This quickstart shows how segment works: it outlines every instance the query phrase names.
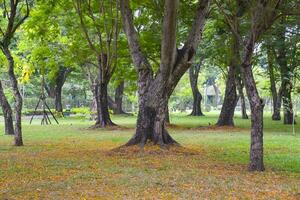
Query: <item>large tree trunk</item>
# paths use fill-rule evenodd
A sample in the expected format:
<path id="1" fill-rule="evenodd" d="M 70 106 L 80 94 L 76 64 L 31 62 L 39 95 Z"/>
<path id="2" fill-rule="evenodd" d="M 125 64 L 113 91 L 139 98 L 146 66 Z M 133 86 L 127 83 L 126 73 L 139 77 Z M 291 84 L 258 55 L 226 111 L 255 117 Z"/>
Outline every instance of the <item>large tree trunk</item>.
<path id="1" fill-rule="evenodd" d="M 4 46 L 3 49 L 3 51 L 5 55 L 8 62 L 9 67 L 8 68 L 8 73 L 12 87 L 13 92 L 15 101 L 15 140 L 14 142 L 15 146 L 22 146 L 23 144 L 22 135 L 21 114 L 22 116 L 22 103 L 23 105 L 22 97 L 19 91 L 18 84 L 14 71 L 14 61 L 9 49 L 8 46 Z"/>
<path id="2" fill-rule="evenodd" d="M 219 126 L 234 126 L 234 122 L 233 120 L 235 108 L 237 103 L 238 99 L 236 91 L 235 76 L 235 66 L 233 65 L 232 64 L 229 68 L 226 85 L 224 101 L 222 107 L 220 115 L 218 121 L 216 125 Z"/>
<path id="3" fill-rule="evenodd" d="M 136 131 L 133 137 L 128 141 L 127 146 L 139 144 L 142 148 L 148 141 L 153 142 L 153 144 L 158 144 L 162 147 L 166 147 L 167 145 L 178 144 L 169 134 L 166 129 L 166 110 L 168 99 L 168 97 L 162 97 L 162 93 L 155 93 L 148 91 L 150 92 L 144 93 L 141 97 L 140 95 L 140 100 L 138 116 L 136 128 Z M 159 99 L 159 101 L 155 101 L 152 99 Z M 162 98 L 157 98 L 158 95 Z"/>
<path id="4" fill-rule="evenodd" d="M 201 106 L 202 96 L 198 88 L 198 78 L 200 69 L 200 65 L 196 65 L 192 67 L 191 67 L 189 71 L 189 73 L 190 83 L 193 95 L 193 106 L 192 113 L 189 115 L 194 116 L 204 116 L 203 111 L 202 113 Z"/>
<path id="5" fill-rule="evenodd" d="M 5 132 L 6 135 L 14 135 L 13 118 L 12 114 L 13 115 L 11 107 L 8 102 L 6 97 L 4 93 L 1 81 L 0 82 L 0 103 L 1 105 L 4 118 Z"/>
<path id="6" fill-rule="evenodd" d="M 268 67 L 270 82 L 270 90 L 272 95 L 273 105 L 273 109 L 272 120 L 278 121 L 281 120 L 280 110 L 281 104 L 281 96 L 280 92 L 277 93 L 275 76 L 274 72 L 274 68 L 273 59 L 274 59 L 273 54 L 271 47 L 268 43 L 267 49 L 268 63 Z"/>
<path id="7" fill-rule="evenodd" d="M 180 79 L 190 66 L 200 40 L 206 17 L 208 12 L 209 2 L 208 0 L 198 2 L 198 6 L 193 24 L 191 30 L 183 47 L 179 50 L 176 49 L 176 32 L 178 1 L 170 0 L 165 0 L 161 50 L 161 61 L 158 72 L 154 76 L 152 67 L 145 56 L 141 51 L 141 47 L 138 41 L 138 35 L 133 23 L 133 15 L 128 0 L 120 0 L 124 31 L 127 37 L 132 58 L 138 75 L 139 109 L 136 133 L 126 145 L 132 145 L 139 144 L 143 147 L 148 140 L 163 147 L 176 143 L 168 133 L 165 127 L 166 119 L 166 109 L 169 98 Z"/>
<path id="8" fill-rule="evenodd" d="M 263 111 L 264 105 L 263 101 L 259 96 L 256 86 L 255 80 L 252 72 L 251 65 L 251 61 L 254 48 L 254 43 L 252 38 L 250 38 L 245 48 L 244 56 L 242 62 L 241 69 L 247 93 L 250 104 L 251 112 L 251 137 L 250 156 L 249 171 L 264 171 L 263 152 Z"/>

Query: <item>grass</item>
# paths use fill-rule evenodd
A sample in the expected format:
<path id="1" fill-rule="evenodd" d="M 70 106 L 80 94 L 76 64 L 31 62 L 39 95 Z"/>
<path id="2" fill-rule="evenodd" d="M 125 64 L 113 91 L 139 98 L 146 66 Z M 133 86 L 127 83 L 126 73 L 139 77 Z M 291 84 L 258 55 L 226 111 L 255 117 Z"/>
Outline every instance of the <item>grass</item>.
<path id="1" fill-rule="evenodd" d="M 107 130 L 103 129 L 91 130 L 85 129 L 93 123 L 82 117 L 76 117 L 60 119 L 60 125 L 40 126 L 39 120 L 35 120 L 33 125 L 29 125 L 28 120 L 24 121 L 24 147 L 15 147 L 11 145 L 13 140 L 11 136 L 0 135 L 0 199 L 175 199 L 300 199 L 300 126 L 296 124 L 296 136 L 292 134 L 292 127 L 283 125 L 282 122 L 273 122 L 266 114 L 264 136 L 266 172 L 260 173 L 253 173 L 247 172 L 250 139 L 249 132 L 250 120 L 235 119 L 236 128 L 212 129 L 200 128 L 216 122 L 217 114 L 208 114 L 204 117 L 192 117 L 181 114 L 171 116 L 172 123 L 176 125 L 169 128 L 170 133 L 185 148 L 173 149 L 168 151 L 149 146 L 142 152 L 135 148 L 119 151 L 111 151 L 124 143 L 133 135 L 136 117 L 113 116 L 113 121 L 127 129 Z M 3 130 L 3 122 L 0 122 L 0 130 Z"/>

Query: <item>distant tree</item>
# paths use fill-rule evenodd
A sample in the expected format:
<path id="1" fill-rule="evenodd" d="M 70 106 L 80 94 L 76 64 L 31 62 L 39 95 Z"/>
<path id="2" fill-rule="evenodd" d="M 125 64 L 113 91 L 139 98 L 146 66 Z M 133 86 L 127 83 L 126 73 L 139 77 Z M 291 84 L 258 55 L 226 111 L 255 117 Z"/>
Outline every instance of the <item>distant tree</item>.
<path id="1" fill-rule="evenodd" d="M 198 88 L 198 79 L 200 70 L 203 63 L 203 60 L 201 60 L 200 63 L 194 64 L 189 70 L 189 75 L 190 83 L 192 91 L 193 97 L 193 104 L 192 111 L 190 115 L 193 116 L 204 116 L 204 115 L 201 108 L 201 102 L 203 98 Z"/>
<path id="2" fill-rule="evenodd" d="M 96 63 L 89 62 L 98 69 L 97 75 L 90 73 L 92 71 L 88 69 L 90 79 L 93 81 L 92 91 L 95 99 L 95 103 L 97 110 L 97 120 L 94 127 L 100 127 L 113 126 L 115 125 L 111 120 L 108 108 L 108 85 L 117 65 L 117 57 L 119 29 L 118 1 L 112 1 L 108 2 L 104 1 L 91 1 L 73 0 L 74 7 L 79 18 L 81 30 L 90 49 L 96 58 Z"/>

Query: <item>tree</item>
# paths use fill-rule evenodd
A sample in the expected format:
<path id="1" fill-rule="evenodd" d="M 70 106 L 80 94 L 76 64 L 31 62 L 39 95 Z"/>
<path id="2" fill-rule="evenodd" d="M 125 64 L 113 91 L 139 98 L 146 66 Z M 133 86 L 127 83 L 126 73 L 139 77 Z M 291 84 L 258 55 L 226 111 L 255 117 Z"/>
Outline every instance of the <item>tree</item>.
<path id="1" fill-rule="evenodd" d="M 0 46 L 2 52 L 5 56 L 7 60 L 8 64 L 8 73 L 12 87 L 13 92 L 15 101 L 15 114 L 16 112 L 15 121 L 15 131 L 14 129 L 15 140 L 14 142 L 15 146 L 23 146 L 22 133 L 21 119 L 22 105 L 23 101 L 18 86 L 18 82 L 14 70 L 15 66 L 14 59 L 11 53 L 10 47 L 11 43 L 16 31 L 24 22 L 29 15 L 30 6 L 28 0 L 20 1 L 22 0 L 13 1 L 15 0 L 10 0 L 8 4 L 6 1 L 1 1 L 1 7 L 3 10 L 3 19 L 5 26 L 1 25 L 0 32 L 1 33 Z M 1 95 L 3 100 L 7 102 L 5 95 Z M 2 102 L 2 106 L 7 104 L 3 103 Z M 25 14 L 24 11 L 24 6 L 25 8 Z M 5 29 L 1 28 L 5 27 Z"/>
<path id="2" fill-rule="evenodd" d="M 252 58 L 256 43 L 260 38 L 262 34 L 266 32 L 278 17 L 280 7 L 282 3 L 280 0 L 276 1 L 254 1 L 237 1 L 235 5 L 230 7 L 225 2 L 226 9 L 229 9 L 225 11 L 224 6 L 219 1 L 215 1 L 222 12 L 231 29 L 232 33 L 237 37 L 242 49 L 241 70 L 251 108 L 251 137 L 250 156 L 249 171 L 264 171 L 263 154 L 263 114 L 264 102 L 259 96 L 252 70 Z M 242 16 L 249 17 L 250 26 L 247 27 L 247 35 L 242 36 L 240 30 L 241 25 L 240 20 Z M 238 17 L 232 18 L 227 14 L 231 7 L 231 13 L 239 13 Z M 249 13 L 249 16 L 244 14 Z"/>
<path id="3" fill-rule="evenodd" d="M 279 25 L 276 30 L 277 34 L 275 36 L 276 42 L 274 48 L 275 46 L 275 54 L 277 62 L 280 67 L 281 81 L 281 92 L 283 104 L 284 112 L 284 124 L 292 124 L 296 122 L 294 120 L 293 107 L 291 95 L 293 89 L 293 85 L 292 81 L 294 72 L 296 65 L 295 66 L 293 62 L 288 62 L 292 60 L 288 58 L 288 54 L 290 53 L 293 55 L 297 48 L 295 45 L 296 44 L 290 45 L 288 43 L 287 33 L 288 29 L 287 24 L 287 16 L 282 16 Z M 289 50 L 288 48 L 288 44 L 290 48 Z"/>
<path id="4" fill-rule="evenodd" d="M 273 109 L 272 120 L 281 120 L 281 116 L 280 114 L 282 98 L 282 92 L 281 87 L 277 92 L 276 79 L 276 73 L 275 75 L 276 70 L 274 60 L 274 49 L 271 45 L 269 41 L 268 40 L 266 45 L 267 53 L 268 71 L 269 76 L 270 80 L 270 90 L 272 95 L 273 103 Z"/>
<path id="5" fill-rule="evenodd" d="M 234 124 L 233 120 L 235 108 L 238 101 L 237 91 L 236 84 L 236 72 L 239 67 L 240 56 L 239 53 L 239 45 L 238 41 L 234 35 L 232 37 L 231 46 L 231 50 L 229 68 L 227 75 L 225 94 L 224 100 L 221 111 L 218 121 L 216 125 L 219 126 L 234 126 Z"/>
<path id="6" fill-rule="evenodd" d="M 93 64 L 98 70 L 97 77 L 90 73 L 88 77 L 92 78 L 92 91 L 95 99 L 97 111 L 97 120 L 94 127 L 100 127 L 113 126 L 115 125 L 111 120 L 108 108 L 108 85 L 117 65 L 117 42 L 119 34 L 119 20 L 117 8 L 118 8 L 118 1 L 112 1 L 108 3 L 103 1 L 90 1 L 74 0 L 73 3 L 80 21 L 80 27 L 90 49 L 96 57 L 97 64 Z M 97 43 L 92 41 L 97 40 Z M 88 72 L 92 72 L 89 69 Z"/>
<path id="7" fill-rule="evenodd" d="M 136 132 L 126 145 L 131 145 L 140 144 L 142 148 L 148 140 L 163 147 L 177 142 L 170 136 L 165 127 L 166 109 L 169 98 L 178 82 L 182 76 L 190 66 L 200 40 L 201 36 L 208 12 L 209 4 L 209 0 L 199 1 L 197 4 L 198 6 L 196 10 L 195 19 L 186 41 L 181 49 L 176 49 L 176 33 L 177 11 L 179 2 L 176 0 L 165 0 L 164 15 L 162 24 L 161 56 L 159 68 L 155 75 L 148 59 L 142 51 L 137 32 L 134 26 L 132 12 L 130 8 L 129 0 L 120 0 L 122 18 L 124 31 L 127 37 L 132 59 L 138 74 L 139 109 Z"/>
<path id="8" fill-rule="evenodd" d="M 189 69 L 189 75 L 190 83 L 193 95 L 193 107 L 191 115 L 194 116 L 204 116 L 203 112 L 202 111 L 201 106 L 202 96 L 198 88 L 198 78 L 201 67 L 203 60 L 201 60 L 200 63 L 196 64 Z"/>
<path id="9" fill-rule="evenodd" d="M 4 93 L 4 91 L 2 85 L 2 81 L 0 81 L 0 102 L 2 109 L 5 122 L 4 124 L 5 126 L 5 134 L 10 135 L 14 135 L 13 118 L 12 114 L 13 115 L 11 107 Z"/>

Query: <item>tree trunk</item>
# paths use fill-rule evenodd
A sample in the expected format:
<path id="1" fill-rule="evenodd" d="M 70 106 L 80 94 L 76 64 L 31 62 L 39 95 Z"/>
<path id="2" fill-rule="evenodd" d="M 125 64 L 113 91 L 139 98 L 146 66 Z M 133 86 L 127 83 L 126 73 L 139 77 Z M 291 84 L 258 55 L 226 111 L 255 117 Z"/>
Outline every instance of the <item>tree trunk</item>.
<path id="1" fill-rule="evenodd" d="M 226 85 L 224 100 L 221 111 L 218 121 L 216 125 L 219 126 L 234 126 L 234 122 L 233 120 L 235 108 L 237 103 L 238 99 L 236 91 L 235 76 L 235 66 L 233 65 L 232 64 L 229 68 Z"/>
<path id="2" fill-rule="evenodd" d="M 15 133 L 15 140 L 14 142 L 15 146 L 23 146 L 22 133 L 21 117 L 22 111 L 22 103 L 23 105 L 22 97 L 19 91 L 18 84 L 14 71 L 14 61 L 9 49 L 8 46 L 4 46 L 3 49 L 3 51 L 5 55 L 9 65 L 8 69 L 8 73 L 12 87 L 13 92 L 15 101 Z"/>
<path id="3" fill-rule="evenodd" d="M 121 81 L 119 85 L 117 87 L 115 91 L 115 100 L 114 102 L 110 102 L 110 104 L 114 114 L 126 114 L 128 113 L 124 112 L 122 107 L 123 101 L 124 88 L 125 82 L 123 81 L 125 80 Z"/>
<path id="4" fill-rule="evenodd" d="M 262 99 L 260 99 L 256 86 L 255 80 L 252 71 L 251 64 L 251 60 L 254 48 L 254 43 L 252 38 L 250 38 L 245 48 L 244 56 L 242 61 L 241 70 L 246 89 L 248 97 L 250 103 L 251 113 L 251 137 L 250 156 L 249 171 L 264 171 L 263 152 L 263 112 L 264 104 Z"/>
<path id="5" fill-rule="evenodd" d="M 286 19 L 287 18 L 283 17 L 281 19 L 281 23 L 278 31 L 277 38 L 277 51 L 278 55 L 276 59 L 280 67 L 281 79 L 282 98 L 284 111 L 284 124 L 291 124 L 296 123 L 293 118 L 293 106 L 291 96 L 293 85 L 291 81 L 293 76 L 294 71 L 294 67 L 288 65 L 287 56 L 287 49 L 285 41 L 286 39 Z"/>
<path id="6" fill-rule="evenodd" d="M 200 69 L 200 65 L 197 65 L 190 68 L 189 73 L 190 83 L 193 95 L 193 106 L 192 113 L 189 115 L 194 116 L 204 116 L 203 112 L 202 114 L 201 106 L 202 96 L 200 92 L 199 93 L 198 84 L 198 78 Z"/>
<path id="7" fill-rule="evenodd" d="M 170 124 L 170 117 L 168 105 L 167 104 L 165 113 L 166 117 L 166 120 L 165 120 L 167 124 Z"/>
<path id="8" fill-rule="evenodd" d="M 97 116 L 96 123 L 93 127 L 93 128 L 97 128 L 99 127 L 103 128 L 109 126 L 115 126 L 115 125 L 111 120 L 108 107 L 107 88 L 108 88 L 106 83 L 101 83 L 103 84 L 98 84 L 94 86 L 94 90 L 93 92 L 96 104 Z"/>
<path id="9" fill-rule="evenodd" d="M 4 93 L 1 81 L 0 82 L 0 102 L 2 109 L 4 118 L 5 132 L 6 135 L 14 135 L 13 119 L 12 114 L 13 116 L 12 111 L 11 106 L 10 106 Z"/>
<path id="10" fill-rule="evenodd" d="M 146 97 L 141 97 L 142 99 L 139 108 L 137 123 L 136 127 L 136 131 L 134 135 L 128 142 L 126 146 L 134 145 L 138 144 L 142 147 L 149 141 L 154 144 L 158 144 L 163 148 L 168 145 L 177 144 L 177 143 L 169 134 L 166 129 L 166 109 L 168 101 L 166 97 L 162 99 L 154 106 L 149 106 L 151 100 L 144 98 Z M 151 92 L 151 96 L 156 95 Z M 148 94 L 145 96 L 149 96 L 149 92 Z"/>
<path id="11" fill-rule="evenodd" d="M 62 86 L 60 87 L 57 86 L 56 88 L 55 97 L 55 108 L 56 112 L 60 112 L 61 113 L 63 112 L 62 99 Z"/>
<path id="12" fill-rule="evenodd" d="M 240 71 L 237 75 L 236 82 L 237 89 L 241 104 L 241 111 L 242 119 L 247 119 L 249 118 L 247 114 L 246 103 L 244 92 L 243 90 L 244 86 L 240 73 Z"/>
<path id="13" fill-rule="evenodd" d="M 274 60 L 272 49 L 270 48 L 272 48 L 268 43 L 267 46 L 267 51 L 268 67 L 270 82 L 270 90 L 272 95 L 273 105 L 273 109 L 272 120 L 278 121 L 281 120 L 280 111 L 281 103 L 278 102 L 281 102 L 281 98 L 279 97 L 279 93 L 277 93 L 275 76 L 274 71 L 274 67 L 273 58 Z"/>
<path id="14" fill-rule="evenodd" d="M 293 106 L 291 97 L 291 93 L 292 83 L 291 84 L 290 80 L 283 80 L 282 86 L 284 89 L 282 91 L 282 98 L 284 109 L 284 124 L 291 124 L 295 123 L 296 125 L 296 121 L 294 119 Z"/>
<path id="15" fill-rule="evenodd" d="M 138 35 L 134 26 L 133 19 L 133 15 L 128 0 L 121 0 L 120 5 L 124 31 L 127 37 L 131 55 L 138 75 L 139 109 L 136 132 L 126 145 L 132 145 L 139 144 L 143 147 L 148 140 L 163 147 L 176 143 L 168 133 L 165 127 L 166 119 L 166 109 L 169 98 L 180 79 L 190 66 L 200 40 L 208 11 L 209 4 L 208 0 L 202 0 L 198 2 L 198 6 L 193 24 L 186 41 L 180 51 L 176 47 L 176 32 L 177 17 L 179 1 L 169 0 L 165 0 L 161 48 L 161 56 L 159 69 L 154 77 L 153 69 L 141 49 L 138 39 Z"/>
<path id="16" fill-rule="evenodd" d="M 282 98 L 282 90 L 280 86 L 277 96 L 276 100 L 277 101 L 272 103 L 277 105 L 273 105 L 274 107 L 274 113 L 273 111 L 272 119 L 277 121 L 278 119 L 278 121 L 281 120 L 281 114 Z"/>

